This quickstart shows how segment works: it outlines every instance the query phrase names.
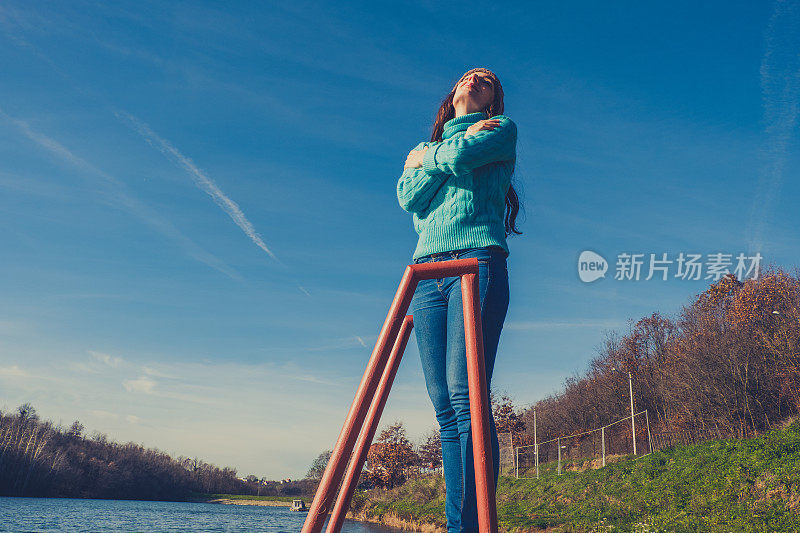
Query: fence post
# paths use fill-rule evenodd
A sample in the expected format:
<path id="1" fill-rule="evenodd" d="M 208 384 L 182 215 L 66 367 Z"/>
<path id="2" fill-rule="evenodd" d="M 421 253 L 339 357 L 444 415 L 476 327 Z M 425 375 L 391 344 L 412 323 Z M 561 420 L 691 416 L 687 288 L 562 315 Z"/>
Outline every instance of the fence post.
<path id="1" fill-rule="evenodd" d="M 601 437 L 602 459 L 602 466 L 606 466 L 605 449 L 605 431 L 604 433 L 605 426 L 601 428 Z"/>
<path id="2" fill-rule="evenodd" d="M 649 423 L 649 417 L 647 409 L 645 412 L 646 416 L 646 420 L 648 435 L 648 439 L 650 452 L 651 454 L 653 450 L 652 443 L 652 438 Z"/>
<path id="3" fill-rule="evenodd" d="M 519 448 L 518 446 L 515 450 L 515 475 L 516 479 L 519 479 Z"/>
<path id="4" fill-rule="evenodd" d="M 560 476 L 561 472 L 561 452 L 560 437 L 557 438 L 558 454 L 558 472 L 557 472 Z"/>

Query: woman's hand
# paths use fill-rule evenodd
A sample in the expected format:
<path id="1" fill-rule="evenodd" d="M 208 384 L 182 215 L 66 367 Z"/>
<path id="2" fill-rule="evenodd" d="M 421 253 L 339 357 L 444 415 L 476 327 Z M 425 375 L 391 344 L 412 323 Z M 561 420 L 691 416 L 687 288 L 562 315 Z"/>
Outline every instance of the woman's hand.
<path id="1" fill-rule="evenodd" d="M 479 131 L 486 130 L 491 130 L 500 125 L 500 119 L 484 119 L 486 120 L 481 120 L 469 126 L 466 131 L 464 138 L 475 134 Z M 423 158 L 428 148 L 428 146 L 420 150 L 411 150 L 408 155 L 405 163 L 404 168 L 417 168 L 421 167 Z"/>
<path id="2" fill-rule="evenodd" d="M 488 119 L 484 120 L 481 120 L 469 126 L 466 131 L 464 138 L 475 134 L 479 131 L 484 130 L 491 130 L 498 126 L 501 120 L 498 119 Z"/>
<path id="3" fill-rule="evenodd" d="M 411 150 L 408 155 L 405 163 L 404 168 L 418 168 L 422 166 L 423 157 L 428 149 L 428 146 L 420 150 Z"/>

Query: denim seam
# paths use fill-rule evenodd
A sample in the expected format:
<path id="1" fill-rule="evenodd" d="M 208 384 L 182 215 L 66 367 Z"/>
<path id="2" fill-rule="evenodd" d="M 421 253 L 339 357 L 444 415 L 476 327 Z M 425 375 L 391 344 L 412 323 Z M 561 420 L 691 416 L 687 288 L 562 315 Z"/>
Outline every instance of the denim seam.
<path id="1" fill-rule="evenodd" d="M 485 315 L 484 314 L 484 304 L 486 296 L 489 292 L 489 288 L 491 284 L 492 277 L 491 276 L 491 269 L 488 260 L 486 263 L 487 273 L 486 277 L 487 279 L 486 288 L 480 302 L 480 308 L 481 316 Z"/>

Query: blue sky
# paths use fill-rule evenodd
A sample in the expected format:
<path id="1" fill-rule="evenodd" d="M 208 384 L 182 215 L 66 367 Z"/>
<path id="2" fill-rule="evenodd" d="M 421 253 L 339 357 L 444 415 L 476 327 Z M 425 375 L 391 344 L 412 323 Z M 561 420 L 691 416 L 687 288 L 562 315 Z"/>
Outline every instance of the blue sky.
<path id="1" fill-rule="evenodd" d="M 621 3 L 563 2 L 550 5 L 423 2 L 391 8 L 373 3 L 317 3 L 117 2 L 30 3 L 10 1 L 0 6 L 0 387 L 0 409 L 31 401 L 42 417 L 67 424 L 76 419 L 118 441 L 132 441 L 273 479 L 302 476 L 317 454 L 333 445 L 405 266 L 417 242 L 410 216 L 398 206 L 395 187 L 408 151 L 428 136 L 437 105 L 465 70 L 483 65 L 497 72 L 506 93 L 505 111 L 518 125 L 516 180 L 525 204 L 524 235 L 510 239 L 511 302 L 492 385 L 525 406 L 560 390 L 566 377 L 583 372 L 610 330 L 626 332 L 628 322 L 658 311 L 671 316 L 712 281 L 683 279 L 617 280 L 613 275 L 617 254 L 762 254 L 764 264 L 795 268 L 798 244 L 797 117 L 800 94 L 798 2 Z M 412 338 L 383 420 L 403 420 L 415 441 L 435 425 Z M 586 249 L 602 255 L 611 265 L 605 278 L 586 284 L 578 278 L 577 258 Z"/>

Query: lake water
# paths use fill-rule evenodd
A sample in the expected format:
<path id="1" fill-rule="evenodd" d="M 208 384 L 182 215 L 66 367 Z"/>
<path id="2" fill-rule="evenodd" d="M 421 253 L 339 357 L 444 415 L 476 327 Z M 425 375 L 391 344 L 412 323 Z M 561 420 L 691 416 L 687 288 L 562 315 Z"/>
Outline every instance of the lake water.
<path id="1" fill-rule="evenodd" d="M 257 533 L 262 532 L 275 533 L 279 532 L 300 533 L 307 513 L 292 512 L 286 507 L 250 506 L 197 503 L 37 498 L 20 498 L 0 497 L 0 532 L 72 533 L 137 532 Z M 398 530 L 355 521 L 346 520 L 341 533 L 392 533 Z"/>

